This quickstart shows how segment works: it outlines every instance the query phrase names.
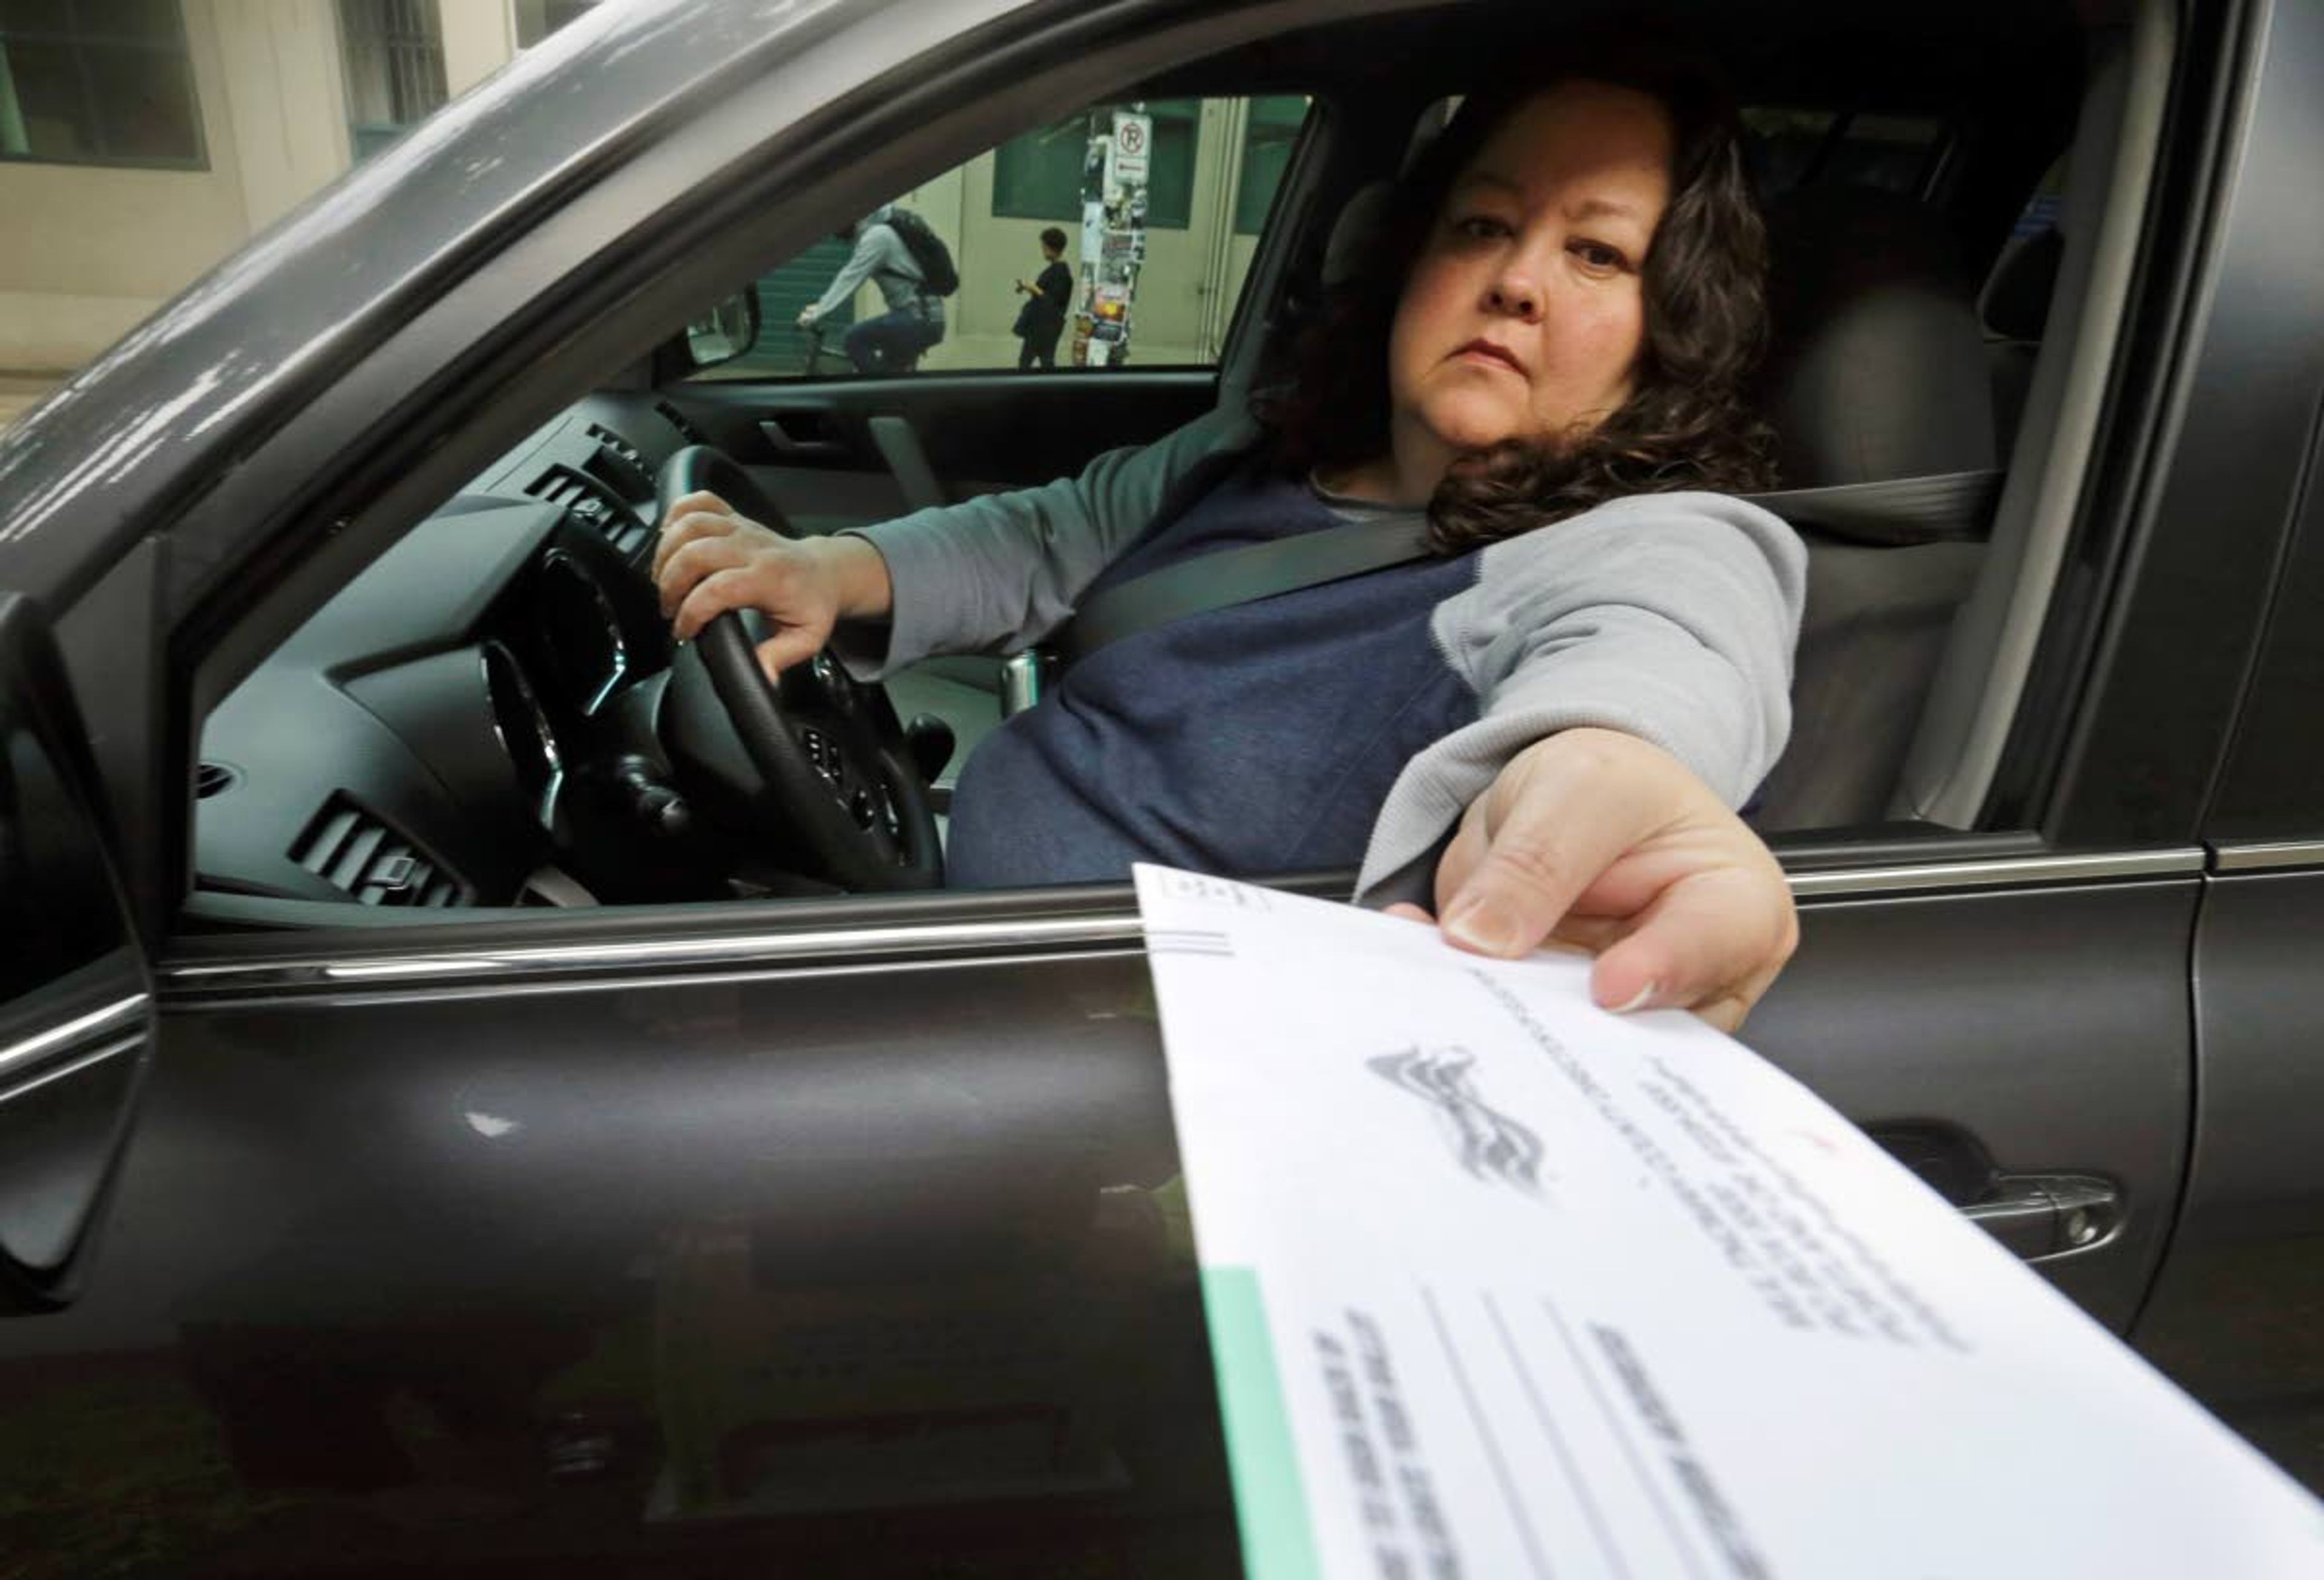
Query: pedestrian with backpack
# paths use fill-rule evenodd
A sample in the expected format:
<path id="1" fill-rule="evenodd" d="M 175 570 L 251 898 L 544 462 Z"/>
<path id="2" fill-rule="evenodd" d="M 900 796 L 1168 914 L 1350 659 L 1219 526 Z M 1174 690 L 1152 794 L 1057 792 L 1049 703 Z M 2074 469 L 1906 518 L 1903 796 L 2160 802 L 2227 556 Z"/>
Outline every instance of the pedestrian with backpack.
<path id="1" fill-rule="evenodd" d="M 942 299 L 957 289 L 959 280 L 947 249 L 917 214 L 884 204 L 838 236 L 853 242 L 853 252 L 818 300 L 799 313 L 798 326 L 806 330 L 846 302 L 867 279 L 876 283 L 887 310 L 848 328 L 842 346 L 858 372 L 870 375 L 909 372 L 924 352 L 944 339 L 945 320 Z"/>

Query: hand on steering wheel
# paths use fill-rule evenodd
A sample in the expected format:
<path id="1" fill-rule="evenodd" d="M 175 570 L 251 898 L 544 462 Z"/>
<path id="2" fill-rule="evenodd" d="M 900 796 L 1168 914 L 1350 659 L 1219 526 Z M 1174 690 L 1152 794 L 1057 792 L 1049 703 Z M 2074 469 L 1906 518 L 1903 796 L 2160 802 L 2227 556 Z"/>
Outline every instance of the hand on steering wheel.
<path id="1" fill-rule="evenodd" d="M 877 550 L 858 538 L 798 538 L 746 472 L 714 447 L 692 445 L 669 458 L 658 479 L 663 526 L 653 572 L 680 641 L 658 724 L 673 761 L 687 764 L 740 823 L 798 850 L 817 873 L 855 889 L 924 889 L 942 883 L 941 847 L 928 795 L 883 688 L 853 679 L 843 664 L 821 652 L 839 617 L 886 609 L 887 574 Z"/>
<path id="2" fill-rule="evenodd" d="M 741 515 L 715 492 L 693 491 L 673 501 L 664 517 L 652 569 L 665 617 L 673 619 L 673 635 L 680 641 L 692 639 L 711 619 L 733 610 L 756 609 L 776 627 L 776 634 L 756 645 L 757 657 L 770 683 L 777 682 L 784 669 L 811 657 L 826 645 L 841 611 L 841 586 L 834 561 L 846 547 L 844 540 L 788 538 Z"/>

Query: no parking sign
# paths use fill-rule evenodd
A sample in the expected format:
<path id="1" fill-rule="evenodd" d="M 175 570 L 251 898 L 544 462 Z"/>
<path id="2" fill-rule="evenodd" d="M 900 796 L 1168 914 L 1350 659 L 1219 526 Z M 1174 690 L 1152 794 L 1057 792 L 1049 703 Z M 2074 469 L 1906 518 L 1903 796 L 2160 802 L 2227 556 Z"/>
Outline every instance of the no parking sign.
<path id="1" fill-rule="evenodd" d="M 1152 118 L 1147 115 L 1117 111 L 1113 117 L 1113 138 L 1109 154 L 1108 186 L 1117 189 L 1143 186 L 1147 182 L 1152 136 Z"/>

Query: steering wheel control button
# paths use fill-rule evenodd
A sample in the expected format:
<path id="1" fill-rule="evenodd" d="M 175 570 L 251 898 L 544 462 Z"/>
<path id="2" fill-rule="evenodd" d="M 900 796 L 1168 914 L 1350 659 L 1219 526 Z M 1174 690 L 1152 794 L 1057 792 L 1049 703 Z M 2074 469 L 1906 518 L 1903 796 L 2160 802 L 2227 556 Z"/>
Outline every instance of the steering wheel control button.
<path id="1" fill-rule="evenodd" d="M 822 730 L 812 727 L 803 727 L 800 731 L 801 743 L 812 765 L 825 779 L 835 785 L 839 784 L 842 763 L 839 749 L 830 736 Z"/>

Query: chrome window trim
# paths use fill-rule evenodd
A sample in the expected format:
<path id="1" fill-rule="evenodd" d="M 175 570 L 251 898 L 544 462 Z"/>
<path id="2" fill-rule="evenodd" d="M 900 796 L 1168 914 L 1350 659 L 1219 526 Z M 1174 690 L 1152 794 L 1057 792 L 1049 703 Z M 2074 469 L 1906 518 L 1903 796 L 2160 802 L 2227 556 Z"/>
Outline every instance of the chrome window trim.
<path id="1" fill-rule="evenodd" d="M 2222 873 L 2273 871 L 2324 867 L 2324 840 L 2224 843 L 2214 846 L 2210 865 L 2212 870 Z"/>
<path id="2" fill-rule="evenodd" d="M 143 1020 L 151 1004 L 150 995 L 140 992 L 4 1047 L 0 1047 L 0 1081 L 9 1079 L 12 1071 L 29 1068 L 74 1044 L 89 1043 L 113 1034 L 126 1022 Z M 143 1036 L 143 1027 L 140 1024 L 136 1035 Z"/>
<path id="3" fill-rule="evenodd" d="M 945 964 L 1032 957 L 1079 958 L 1139 948 L 1143 932 L 1133 910 L 1072 916 L 750 932 L 733 935 L 364 955 L 323 959 L 181 962 L 162 967 L 161 986 L 174 996 L 211 997 L 287 989 L 457 988 L 512 983 L 558 972 L 639 979 L 638 973 L 664 969 L 826 970 L 875 962 Z M 1978 887 L 2030 888 L 2201 874 L 2206 852 L 2191 847 L 1831 869 L 1787 875 L 1800 899 L 1893 897 Z"/>
<path id="4" fill-rule="evenodd" d="M 4 1095 L 5 1099 L 12 1102 L 35 1090 L 66 1079 L 126 1054 L 133 1054 L 142 1051 L 147 1041 L 143 1028 L 102 1047 L 42 1070 L 7 1089 Z"/>
<path id="5" fill-rule="evenodd" d="M 1934 892 L 1979 886 L 2038 887 L 2078 883 L 2197 875 L 2204 869 L 2205 852 L 2198 846 L 2145 850 L 2036 856 L 1805 872 L 1787 875 L 1795 897 L 1802 899 L 1840 896 L 1858 897 Z"/>
<path id="6" fill-rule="evenodd" d="M 555 970 L 631 970 L 754 962 L 776 967 L 958 953 L 1045 953 L 1108 944 L 1135 947 L 1142 933 L 1135 913 L 1120 912 L 1062 918 L 816 929 L 783 932 L 471 950 L 322 960 L 186 963 L 163 968 L 164 987 L 176 990 L 300 986 L 357 987 L 431 979 L 464 982 Z"/>

